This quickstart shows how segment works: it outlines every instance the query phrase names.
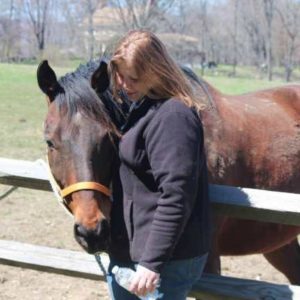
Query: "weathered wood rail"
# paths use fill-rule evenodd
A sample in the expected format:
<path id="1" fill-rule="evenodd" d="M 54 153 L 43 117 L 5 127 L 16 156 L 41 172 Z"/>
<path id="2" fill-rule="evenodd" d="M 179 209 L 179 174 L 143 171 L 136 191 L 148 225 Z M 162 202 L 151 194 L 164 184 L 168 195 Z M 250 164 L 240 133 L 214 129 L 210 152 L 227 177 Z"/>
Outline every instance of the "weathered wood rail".
<path id="1" fill-rule="evenodd" d="M 210 192 L 213 208 L 218 213 L 241 218 L 295 225 L 300 225 L 300 195 L 294 194 L 223 186 L 211 185 Z M 104 280 L 104 276 L 96 261 L 94 256 L 81 252 L 62 249 L 58 249 L 9 241 L 0 240 L 0 263 L 20 267 L 84 278 L 98 280 Z M 259 281 L 234 278 L 209 274 L 205 274 L 203 278 L 197 283 L 190 295 L 198 299 L 213 300 L 220 299 L 224 300 L 229 299 L 237 300 L 244 299 L 281 300 L 300 299 L 300 287 L 298 286 L 276 284 Z M 11 186 L 50 191 L 51 187 L 48 180 L 48 175 L 42 163 L 38 161 L 32 162 L 0 158 L 0 183 Z M 108 257 L 102 254 L 101 259 L 104 265 L 108 264 Z"/>

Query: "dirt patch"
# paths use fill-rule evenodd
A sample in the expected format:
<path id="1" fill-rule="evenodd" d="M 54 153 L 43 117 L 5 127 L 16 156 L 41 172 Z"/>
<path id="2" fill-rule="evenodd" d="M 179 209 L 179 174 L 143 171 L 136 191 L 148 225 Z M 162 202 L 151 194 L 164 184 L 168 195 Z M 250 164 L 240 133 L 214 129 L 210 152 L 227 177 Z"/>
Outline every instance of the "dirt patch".
<path id="1" fill-rule="evenodd" d="M 72 227 L 73 221 L 63 210 L 57 202 L 51 193 L 36 191 L 25 189 L 19 189 L 5 199 L 0 200 L 0 239 L 12 240 L 40 245 L 82 251 L 73 238 Z M 100 282 L 65 276 L 0 265 L 0 299 L 7 300 L 15 299 L 26 300 L 55 300 L 60 299 L 65 300 L 88 300 L 101 299 L 105 300 L 109 299 L 105 282 Z M 224 275 L 282 283 L 287 283 L 286 278 L 267 263 L 261 255 L 254 255 L 242 257 L 230 257 L 222 258 L 222 269 Z M 4 186 L 0 186 L 0 194 L 8 188 Z"/>

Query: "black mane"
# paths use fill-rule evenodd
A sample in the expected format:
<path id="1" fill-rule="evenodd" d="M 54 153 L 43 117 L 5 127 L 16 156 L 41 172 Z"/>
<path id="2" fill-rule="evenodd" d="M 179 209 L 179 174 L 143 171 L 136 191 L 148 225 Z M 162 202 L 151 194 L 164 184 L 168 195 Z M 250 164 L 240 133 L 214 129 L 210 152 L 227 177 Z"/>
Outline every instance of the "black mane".
<path id="1" fill-rule="evenodd" d="M 67 105 L 67 113 L 70 120 L 74 114 L 79 111 L 88 117 L 98 121 L 108 128 L 115 127 L 119 130 L 124 123 L 125 117 L 122 105 L 114 101 L 111 91 L 108 89 L 104 92 L 98 95 L 91 86 L 91 78 L 93 74 L 99 66 L 102 60 L 100 59 L 89 61 L 86 65 L 81 64 L 74 72 L 68 73 L 60 78 L 58 81 L 59 85 L 63 88 L 64 92 L 59 94 L 56 98 L 59 106 Z"/>
<path id="2" fill-rule="evenodd" d="M 90 83 L 91 77 L 98 67 L 102 59 L 91 61 L 84 65 L 82 64 L 73 72 L 67 74 L 59 78 L 58 82 L 64 91 L 58 94 L 55 100 L 61 111 L 62 107 L 67 107 L 66 111 L 67 117 L 71 120 L 74 115 L 79 112 L 87 117 L 100 122 L 108 129 L 112 130 L 116 126 L 118 127 L 114 119 L 115 111 L 107 109 L 106 103 L 110 103 L 114 102 L 111 94 L 109 90 L 99 95 L 95 92 Z M 112 104 L 112 106 L 116 106 Z"/>

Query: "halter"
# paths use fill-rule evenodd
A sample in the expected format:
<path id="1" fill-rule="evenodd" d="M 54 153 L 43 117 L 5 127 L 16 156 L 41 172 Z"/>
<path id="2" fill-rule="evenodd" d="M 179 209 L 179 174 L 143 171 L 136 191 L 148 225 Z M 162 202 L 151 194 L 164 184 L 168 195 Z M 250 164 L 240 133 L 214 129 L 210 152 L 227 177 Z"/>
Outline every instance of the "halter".
<path id="1" fill-rule="evenodd" d="M 60 191 L 61 197 L 64 198 L 74 192 L 82 190 L 93 190 L 98 191 L 109 197 L 111 196 L 111 191 L 105 186 L 99 183 L 95 182 L 90 182 L 88 181 L 84 182 L 85 181 L 76 183 L 73 184 L 68 186 Z"/>
<path id="2" fill-rule="evenodd" d="M 98 191 L 105 195 L 109 197 L 111 196 L 111 190 L 105 186 L 99 183 L 95 182 L 88 181 L 78 182 L 70 185 L 63 189 L 61 189 L 54 177 L 51 170 L 48 160 L 47 156 L 46 159 L 47 163 L 43 162 L 47 169 L 48 173 L 49 181 L 53 191 L 58 201 L 64 208 L 67 212 L 73 216 L 67 204 L 65 197 L 75 192 L 83 190 L 91 190 Z"/>

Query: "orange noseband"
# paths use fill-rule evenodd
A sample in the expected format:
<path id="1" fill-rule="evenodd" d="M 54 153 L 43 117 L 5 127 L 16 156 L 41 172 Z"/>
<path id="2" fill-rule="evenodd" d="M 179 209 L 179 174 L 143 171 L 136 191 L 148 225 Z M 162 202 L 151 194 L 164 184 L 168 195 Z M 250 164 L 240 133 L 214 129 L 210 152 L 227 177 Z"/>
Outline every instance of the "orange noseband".
<path id="1" fill-rule="evenodd" d="M 50 168 L 48 161 L 48 157 L 46 157 L 47 164 L 43 160 L 43 163 L 48 170 L 49 180 L 50 184 L 55 195 L 60 204 L 65 208 L 67 212 L 71 214 L 71 212 L 69 208 L 65 199 L 65 197 L 77 191 L 84 190 L 91 190 L 98 191 L 109 197 L 111 196 L 111 190 L 105 186 L 99 183 L 95 182 L 80 182 L 72 184 L 69 186 L 63 189 L 60 188 L 53 175 Z"/>
<path id="2" fill-rule="evenodd" d="M 100 192 L 109 197 L 111 196 L 111 191 L 105 186 L 99 183 L 95 182 L 80 182 L 73 184 L 65 188 L 60 191 L 61 197 L 64 198 L 74 192 L 82 190 L 95 190 Z"/>

